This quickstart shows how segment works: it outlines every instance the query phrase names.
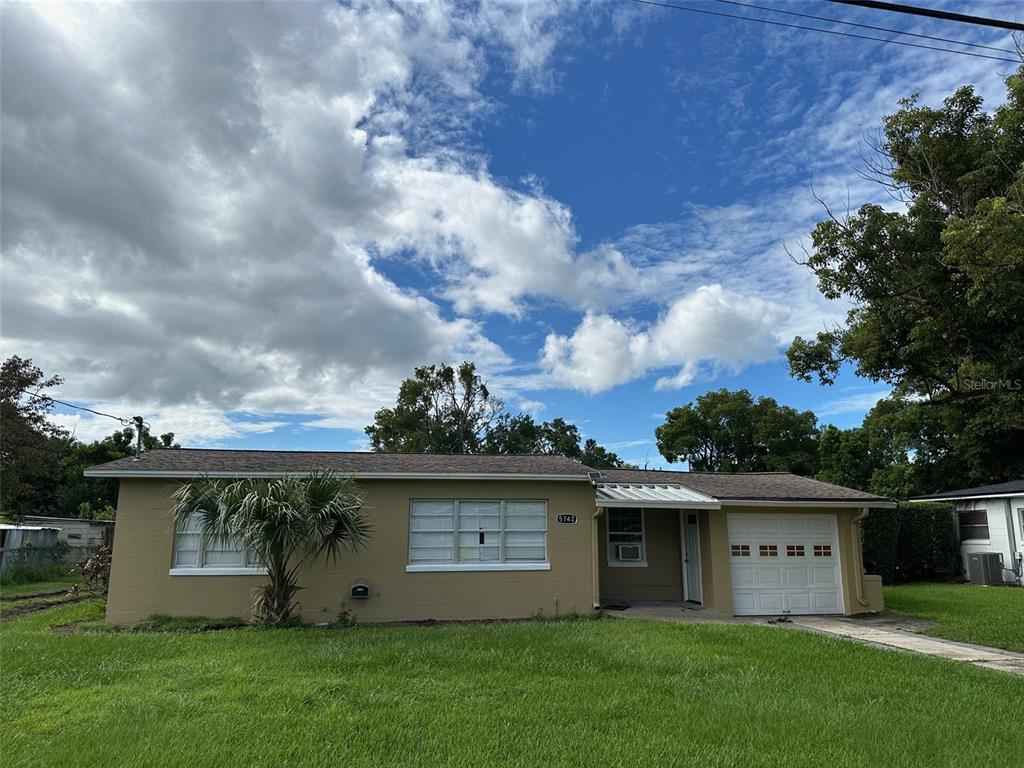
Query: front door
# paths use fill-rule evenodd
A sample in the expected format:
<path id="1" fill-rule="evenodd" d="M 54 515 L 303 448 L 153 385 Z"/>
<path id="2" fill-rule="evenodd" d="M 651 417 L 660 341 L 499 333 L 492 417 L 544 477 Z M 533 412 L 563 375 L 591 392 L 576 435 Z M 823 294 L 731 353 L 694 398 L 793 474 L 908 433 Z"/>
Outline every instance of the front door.
<path id="1" fill-rule="evenodd" d="M 682 519 L 683 541 L 684 599 L 691 602 L 702 603 L 702 592 L 700 559 L 698 513 L 694 511 L 682 510 L 681 515 Z"/>

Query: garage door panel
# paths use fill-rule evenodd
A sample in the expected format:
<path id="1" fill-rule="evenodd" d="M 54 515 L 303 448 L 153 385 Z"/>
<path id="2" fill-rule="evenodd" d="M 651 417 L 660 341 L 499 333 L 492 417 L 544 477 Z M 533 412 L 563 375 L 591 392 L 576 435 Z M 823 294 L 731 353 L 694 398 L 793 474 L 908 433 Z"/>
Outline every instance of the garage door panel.
<path id="1" fill-rule="evenodd" d="M 811 576 L 811 583 L 815 586 L 838 586 L 838 580 L 837 567 L 834 566 L 829 568 L 814 567 L 809 569 Z"/>
<path id="2" fill-rule="evenodd" d="M 827 540 L 832 540 L 834 531 L 834 517 L 829 517 L 824 519 L 809 518 L 804 526 L 807 536 L 823 537 Z"/>
<path id="3" fill-rule="evenodd" d="M 803 613 L 810 612 L 812 608 L 812 604 L 811 595 L 806 592 L 791 592 L 786 595 L 786 603 L 789 610 L 793 613 Z"/>
<path id="4" fill-rule="evenodd" d="M 783 595 L 779 592 L 758 592 L 756 602 L 758 610 L 764 613 L 780 613 L 783 609 Z"/>
<path id="5" fill-rule="evenodd" d="M 812 608 L 815 613 L 837 613 L 841 612 L 841 608 L 837 594 L 833 594 L 821 592 L 816 592 L 811 595 L 812 601 Z"/>
<path id="6" fill-rule="evenodd" d="M 754 586 L 755 582 L 755 573 L 753 568 L 737 568 L 733 574 L 733 584 L 736 586 Z"/>
<path id="7" fill-rule="evenodd" d="M 786 568 L 784 582 L 785 586 L 801 587 L 806 588 L 809 584 L 810 580 L 808 576 L 808 571 L 804 566 L 797 568 Z"/>
<path id="8" fill-rule="evenodd" d="M 795 614 L 842 613 L 841 579 L 836 520 L 834 515 L 788 515 L 784 513 L 729 514 L 727 519 L 729 544 L 743 544 L 749 547 L 749 557 L 731 557 L 732 590 L 734 613 L 741 615 L 769 615 L 787 612 Z"/>
<path id="9" fill-rule="evenodd" d="M 804 520 L 786 519 L 781 522 L 782 533 L 787 535 L 802 536 L 806 535 L 806 524 Z"/>

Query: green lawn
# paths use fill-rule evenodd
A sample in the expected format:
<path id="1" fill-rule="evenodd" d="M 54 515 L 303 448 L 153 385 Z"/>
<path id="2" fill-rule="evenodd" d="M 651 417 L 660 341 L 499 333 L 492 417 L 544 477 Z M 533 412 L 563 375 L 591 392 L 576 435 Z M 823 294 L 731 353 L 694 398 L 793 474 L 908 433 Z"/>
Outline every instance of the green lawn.
<path id="1" fill-rule="evenodd" d="M 928 634 L 960 641 L 1024 652 L 1024 588 L 997 587 L 963 584 L 932 584 L 920 583 L 885 587 L 886 609 L 890 612 L 934 620 L 939 625 Z"/>
<path id="2" fill-rule="evenodd" d="M 97 606 L 81 604 L 56 608 L 1 623 L 0 714 L 4 766 L 515 766 L 615 766 L 662 765 L 727 766 L 961 766 L 967 753 L 975 764 L 995 765 L 1024 750 L 1024 734 L 1013 719 L 992 717 L 992 703 L 1024 697 L 1024 679 L 963 664 L 892 652 L 781 628 L 726 625 L 689 625 L 614 619 L 386 628 L 261 630 L 249 628 L 206 633 L 57 633 L 51 626 L 100 617 Z"/>
<path id="3" fill-rule="evenodd" d="M 67 576 L 62 578 L 41 582 L 33 582 L 24 584 L 0 586 L 0 614 L 27 603 L 58 603 L 64 600 L 64 596 L 75 581 L 75 577 Z M 40 594 L 59 592 L 61 594 L 44 597 L 34 597 Z"/>

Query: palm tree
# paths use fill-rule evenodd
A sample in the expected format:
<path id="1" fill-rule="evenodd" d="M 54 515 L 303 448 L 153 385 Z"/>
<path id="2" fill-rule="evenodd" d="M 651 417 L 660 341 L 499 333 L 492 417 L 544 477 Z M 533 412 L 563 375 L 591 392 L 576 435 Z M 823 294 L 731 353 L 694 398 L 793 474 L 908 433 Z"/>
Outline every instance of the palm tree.
<path id="1" fill-rule="evenodd" d="M 343 550 L 355 551 L 364 545 L 370 534 L 370 527 L 362 511 L 363 499 L 353 477 L 342 477 L 328 470 L 302 477 L 219 479 L 204 477 L 184 483 L 175 491 L 173 511 L 177 527 L 194 516 L 199 517 L 203 534 L 212 539 L 239 541 L 266 565 L 269 582 L 254 593 L 253 614 L 257 620 L 276 624 L 289 622 L 298 606 L 294 598 L 301 588 L 297 581 L 298 570 L 305 564 L 322 556 L 332 563 Z"/>

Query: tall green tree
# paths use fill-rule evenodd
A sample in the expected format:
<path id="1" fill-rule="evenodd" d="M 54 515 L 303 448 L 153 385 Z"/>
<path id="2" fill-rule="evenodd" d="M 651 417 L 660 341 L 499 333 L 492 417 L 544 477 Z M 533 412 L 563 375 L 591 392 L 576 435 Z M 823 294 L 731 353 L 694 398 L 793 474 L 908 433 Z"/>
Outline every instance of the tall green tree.
<path id="1" fill-rule="evenodd" d="M 56 494 L 54 514 L 65 517 L 93 516 L 117 505 L 118 481 L 113 478 L 93 478 L 84 476 L 84 470 L 89 467 L 133 455 L 136 443 L 134 430 L 130 427 L 115 432 L 102 440 L 86 443 L 74 440 L 68 441 L 59 463 L 59 472 L 56 482 Z M 146 431 L 143 435 L 143 445 L 145 450 L 181 448 L 174 440 L 174 432 L 169 432 L 156 437 Z"/>
<path id="2" fill-rule="evenodd" d="M 364 546 L 370 534 L 370 525 L 362 510 L 363 498 L 353 478 L 326 471 L 313 473 L 305 477 L 223 479 L 203 478 L 182 484 L 174 493 L 174 517 L 179 528 L 194 518 L 199 520 L 202 535 L 218 539 L 239 541 L 267 566 L 267 583 L 254 594 L 253 613 L 258 620 L 276 624 L 289 623 L 298 608 L 299 575 L 302 567 L 322 557 L 333 562 L 344 550 L 355 551 Z"/>
<path id="3" fill-rule="evenodd" d="M 559 417 L 538 424 L 529 414 L 507 411 L 500 399 L 493 396 L 471 362 L 464 362 L 456 368 L 443 364 L 420 367 L 400 387 L 395 407 L 378 410 L 373 423 L 365 428 L 374 451 L 434 453 L 549 454 L 556 454 L 582 460 L 589 466 L 597 468 L 628 466 L 620 457 L 588 438 L 582 449 L 579 428 Z"/>
<path id="4" fill-rule="evenodd" d="M 13 356 L 0 364 L 0 512 L 7 514 L 49 514 L 55 507 L 55 480 L 59 472 L 59 461 L 67 446 L 68 432 L 47 420 L 54 403 L 45 397 L 45 391 L 61 385 L 61 376 L 48 376 L 29 359 Z"/>
<path id="5" fill-rule="evenodd" d="M 989 114 L 971 87 L 960 88 L 937 109 L 920 105 L 915 97 L 902 101 L 897 112 L 885 119 L 876 162 L 872 167 L 877 179 L 906 204 L 900 211 L 869 204 L 842 218 L 829 214 L 812 232 L 812 249 L 807 261 L 824 296 L 853 304 L 842 326 L 819 332 L 814 340 L 797 337 L 787 353 L 792 375 L 831 385 L 845 363 L 853 363 L 859 375 L 894 386 L 894 403 L 886 417 L 908 442 L 906 449 L 916 462 L 935 471 L 918 471 L 921 492 L 950 486 L 998 481 L 1024 476 L 1024 256 L 1024 69 L 1007 79 L 1007 102 Z"/>
<path id="6" fill-rule="evenodd" d="M 511 454 L 555 454 L 577 459 L 587 466 L 597 469 L 627 467 L 631 466 L 616 454 L 599 445 L 594 439 L 588 438 L 581 447 L 581 436 L 577 427 L 561 418 L 537 424 L 530 415 L 504 413 L 486 434 L 482 450 L 486 453 Z"/>
<path id="7" fill-rule="evenodd" d="M 804 475 L 812 475 L 817 471 L 818 433 L 816 416 L 810 411 L 799 412 L 768 397 L 753 398 L 748 390 L 731 391 L 723 389 L 703 394 L 693 403 L 673 409 L 666 414 L 666 421 L 654 430 L 658 449 L 669 462 L 686 461 L 692 470 L 733 472 L 750 471 L 789 471 Z"/>
<path id="8" fill-rule="evenodd" d="M 472 362 L 464 362 L 456 368 L 445 364 L 417 367 L 414 376 L 405 380 L 400 387 L 395 407 L 377 410 L 373 424 L 364 428 L 374 450 L 387 452 L 463 454 L 480 452 L 488 429 L 497 421 L 503 410 L 503 402 L 491 394 Z"/>

